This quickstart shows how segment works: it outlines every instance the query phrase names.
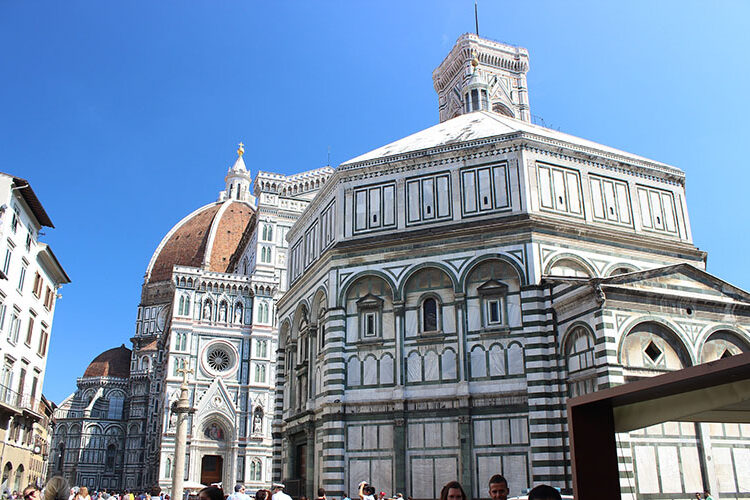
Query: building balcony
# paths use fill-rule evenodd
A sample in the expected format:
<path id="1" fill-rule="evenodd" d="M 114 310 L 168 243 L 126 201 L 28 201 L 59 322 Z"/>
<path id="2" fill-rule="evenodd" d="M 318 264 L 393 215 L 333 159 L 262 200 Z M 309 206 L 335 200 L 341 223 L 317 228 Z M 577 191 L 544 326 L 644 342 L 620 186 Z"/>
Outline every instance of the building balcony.
<path id="1" fill-rule="evenodd" d="M 40 406 L 41 400 L 37 398 L 33 398 L 28 394 L 21 394 L 5 386 L 0 384 L 0 407 L 12 413 L 19 413 L 27 412 L 39 419 L 43 418 Z"/>

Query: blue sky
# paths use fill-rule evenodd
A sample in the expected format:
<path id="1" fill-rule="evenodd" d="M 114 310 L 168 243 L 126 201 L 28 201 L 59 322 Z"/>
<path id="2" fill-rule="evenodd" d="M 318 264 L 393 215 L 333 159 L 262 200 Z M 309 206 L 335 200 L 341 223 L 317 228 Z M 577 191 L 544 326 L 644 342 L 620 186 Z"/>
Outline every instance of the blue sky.
<path id="1" fill-rule="evenodd" d="M 29 179 L 56 226 L 44 234 L 74 282 L 63 288 L 54 322 L 44 393 L 57 403 L 75 389 L 75 380 L 99 352 L 124 343 L 129 346 L 145 268 L 161 237 L 184 215 L 216 198 L 239 141 L 246 144 L 245 161 L 250 169 L 290 173 L 324 166 L 329 146 L 333 165 L 436 123 L 439 115 L 431 75 L 460 34 L 474 29 L 472 0 L 421 1 L 211 2 L 0 1 L 0 169 Z M 530 51 L 529 93 L 532 113 L 550 127 L 677 166 L 687 173 L 687 194 L 695 244 L 709 253 L 708 271 L 745 289 L 750 289 L 750 270 L 743 254 L 750 240 L 744 205 L 750 176 L 743 153 L 750 132 L 748 91 L 750 2 L 633 1 L 629 2 L 513 2 L 481 0 L 480 35 L 525 47 Z"/>

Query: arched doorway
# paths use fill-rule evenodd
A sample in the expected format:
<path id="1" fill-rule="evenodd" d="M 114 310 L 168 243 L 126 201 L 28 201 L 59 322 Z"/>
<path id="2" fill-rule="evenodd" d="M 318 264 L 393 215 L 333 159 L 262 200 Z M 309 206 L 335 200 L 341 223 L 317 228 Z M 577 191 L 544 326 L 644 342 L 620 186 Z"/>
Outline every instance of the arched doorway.
<path id="1" fill-rule="evenodd" d="M 9 484 L 11 472 L 12 472 L 13 468 L 12 464 L 9 462 L 4 466 L 2 476 L 2 480 L 0 484 L 0 488 L 4 491 L 9 488 Z"/>
<path id="2" fill-rule="evenodd" d="M 219 455 L 203 455 L 201 462 L 201 471 L 200 482 L 205 485 L 222 482 L 223 466 L 223 457 Z"/>

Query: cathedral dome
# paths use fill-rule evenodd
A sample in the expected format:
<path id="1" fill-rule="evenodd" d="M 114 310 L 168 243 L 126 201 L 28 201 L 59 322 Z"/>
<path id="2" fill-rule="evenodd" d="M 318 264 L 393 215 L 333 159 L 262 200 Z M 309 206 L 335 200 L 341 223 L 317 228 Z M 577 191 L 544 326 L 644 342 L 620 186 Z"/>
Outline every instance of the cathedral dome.
<path id="1" fill-rule="evenodd" d="M 85 371 L 83 377 L 101 377 L 105 376 L 123 378 L 128 378 L 130 373 L 131 350 L 123 344 L 119 347 L 107 350 L 97 356 L 89 365 Z"/>
<path id="2" fill-rule="evenodd" d="M 193 267 L 219 272 L 228 272 L 231 257 L 238 248 L 245 230 L 254 223 L 255 210 L 248 202 L 231 199 L 226 200 L 201 207 L 177 223 L 162 240 L 152 257 L 146 273 L 146 283 L 153 283 L 171 279 L 173 266 L 178 265 Z"/>

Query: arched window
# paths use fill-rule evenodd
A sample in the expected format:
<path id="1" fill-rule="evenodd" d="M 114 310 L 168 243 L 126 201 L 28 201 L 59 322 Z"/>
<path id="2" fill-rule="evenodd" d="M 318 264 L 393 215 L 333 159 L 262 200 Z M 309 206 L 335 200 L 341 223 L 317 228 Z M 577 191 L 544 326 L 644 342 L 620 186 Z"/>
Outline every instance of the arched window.
<path id="1" fill-rule="evenodd" d="M 250 481 L 261 481 L 262 477 L 262 463 L 259 458 L 255 458 L 251 461 L 250 468 Z"/>
<path id="2" fill-rule="evenodd" d="M 432 297 L 428 297 L 423 300 L 421 306 L 421 318 L 422 332 L 435 332 L 439 330 L 438 301 Z"/>
<path id="3" fill-rule="evenodd" d="M 263 364 L 256 364 L 255 369 L 255 382 L 258 383 L 265 383 L 266 381 L 266 366 Z"/>
<path id="4" fill-rule="evenodd" d="M 107 469 L 112 470 L 115 466 L 117 450 L 117 446 L 113 443 L 107 445 L 105 462 Z M 168 473 L 170 469 L 168 465 Z M 166 476 L 169 477 L 171 476 Z"/>
<path id="5" fill-rule="evenodd" d="M 596 377 L 594 355 L 595 340 L 589 330 L 583 326 L 577 326 L 571 331 L 566 342 L 565 352 L 568 372 L 569 397 L 572 397 L 596 391 Z"/>
<path id="6" fill-rule="evenodd" d="M 263 302 L 259 304 L 258 309 L 258 322 L 261 323 L 267 323 L 268 321 L 268 304 Z"/>
<path id="7" fill-rule="evenodd" d="M 124 397 L 119 395 L 115 395 L 110 398 L 109 402 L 108 415 L 108 419 L 113 420 L 118 420 L 122 419 L 124 402 Z"/>
<path id="8" fill-rule="evenodd" d="M 661 324 L 654 322 L 646 322 L 636 325 L 627 335 L 623 343 L 621 356 L 623 365 L 628 368 L 656 370 L 675 370 L 690 366 L 691 362 L 689 356 L 676 333 Z"/>
<path id="9" fill-rule="evenodd" d="M 184 315 L 184 309 L 185 297 L 183 296 L 181 296 L 179 300 L 178 313 L 180 315 Z"/>

